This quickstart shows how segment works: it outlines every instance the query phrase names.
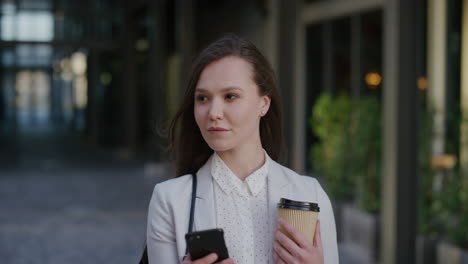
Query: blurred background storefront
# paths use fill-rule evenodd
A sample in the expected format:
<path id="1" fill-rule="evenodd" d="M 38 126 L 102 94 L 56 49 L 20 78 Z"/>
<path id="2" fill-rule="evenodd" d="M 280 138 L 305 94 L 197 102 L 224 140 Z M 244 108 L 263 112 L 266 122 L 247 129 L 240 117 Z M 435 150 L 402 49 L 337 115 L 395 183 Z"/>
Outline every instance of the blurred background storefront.
<path id="1" fill-rule="evenodd" d="M 468 110 L 467 50 L 468 40 L 468 0 L 256 0 L 252 1 L 176 0 L 116 0 L 2 0 L 0 10 L 0 169 L 11 172 L 27 169 L 44 171 L 117 166 L 131 164 L 149 174 L 161 172 L 155 164 L 165 164 L 170 160 L 165 150 L 166 140 L 159 134 L 175 112 L 182 95 L 192 59 L 204 46 L 230 31 L 250 39 L 268 56 L 276 72 L 283 97 L 287 154 L 286 164 L 301 173 L 316 175 L 333 199 L 337 221 L 342 263 L 467 263 L 468 257 Z M 149 187 L 139 202 L 146 203 L 151 191 Z"/>

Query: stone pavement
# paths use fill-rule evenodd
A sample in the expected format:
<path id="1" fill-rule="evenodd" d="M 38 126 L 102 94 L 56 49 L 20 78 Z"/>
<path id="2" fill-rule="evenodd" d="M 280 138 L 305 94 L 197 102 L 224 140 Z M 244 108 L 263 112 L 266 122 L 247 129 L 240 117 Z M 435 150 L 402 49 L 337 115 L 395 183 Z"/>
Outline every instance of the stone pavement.
<path id="1" fill-rule="evenodd" d="M 65 169 L 47 170 L 0 170 L 0 264 L 71 263 L 137 263 L 144 246 L 146 223 L 146 211 L 154 184 L 164 179 L 161 175 L 145 178 L 142 165 L 125 167 L 69 170 Z"/>
<path id="2" fill-rule="evenodd" d="M 163 166 L 157 165 L 150 167 L 151 175 L 144 172 L 142 163 L 124 166 L 118 165 L 105 167 L 68 169 L 58 166 L 35 169 L 29 168 L 17 170 L 0 168 L 0 264 L 49 264 L 108 263 L 137 263 L 144 246 L 147 208 L 154 184 L 168 178 L 167 171 Z M 340 264 L 364 264 L 356 260 L 346 251 L 340 249 Z"/>

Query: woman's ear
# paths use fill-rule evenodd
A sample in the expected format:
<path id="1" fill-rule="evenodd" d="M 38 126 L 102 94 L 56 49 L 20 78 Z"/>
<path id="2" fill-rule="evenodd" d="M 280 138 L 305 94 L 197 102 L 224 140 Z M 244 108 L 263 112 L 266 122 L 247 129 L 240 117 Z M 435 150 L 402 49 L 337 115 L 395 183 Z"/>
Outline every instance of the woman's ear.
<path id="1" fill-rule="evenodd" d="M 261 111 L 261 116 L 262 116 L 266 115 L 268 111 L 270 106 L 271 100 L 270 96 L 264 95 L 261 100 L 262 100 Z"/>

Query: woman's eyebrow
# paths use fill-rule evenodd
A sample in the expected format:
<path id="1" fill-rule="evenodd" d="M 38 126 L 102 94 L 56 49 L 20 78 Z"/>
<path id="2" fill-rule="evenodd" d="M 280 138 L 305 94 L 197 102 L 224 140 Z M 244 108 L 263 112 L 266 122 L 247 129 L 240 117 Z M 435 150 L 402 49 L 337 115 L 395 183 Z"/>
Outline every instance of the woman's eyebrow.
<path id="1" fill-rule="evenodd" d="M 235 86 L 228 86 L 230 87 L 223 88 L 219 91 L 224 92 L 226 92 L 234 90 L 244 91 L 243 90 L 241 87 Z M 207 89 L 199 87 L 198 86 L 195 90 L 195 92 L 204 92 L 209 93 L 211 92 L 207 90 Z"/>

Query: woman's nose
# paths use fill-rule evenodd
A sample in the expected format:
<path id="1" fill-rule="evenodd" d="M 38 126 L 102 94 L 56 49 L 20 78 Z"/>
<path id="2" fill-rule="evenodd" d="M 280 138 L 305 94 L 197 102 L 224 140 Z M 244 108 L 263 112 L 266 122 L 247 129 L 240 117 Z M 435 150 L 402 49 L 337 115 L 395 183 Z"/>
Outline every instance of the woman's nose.
<path id="1" fill-rule="evenodd" d="M 210 107 L 209 112 L 209 118 L 213 120 L 222 119 L 223 117 L 223 108 L 222 103 L 218 102 L 215 100 L 214 99 Z"/>

